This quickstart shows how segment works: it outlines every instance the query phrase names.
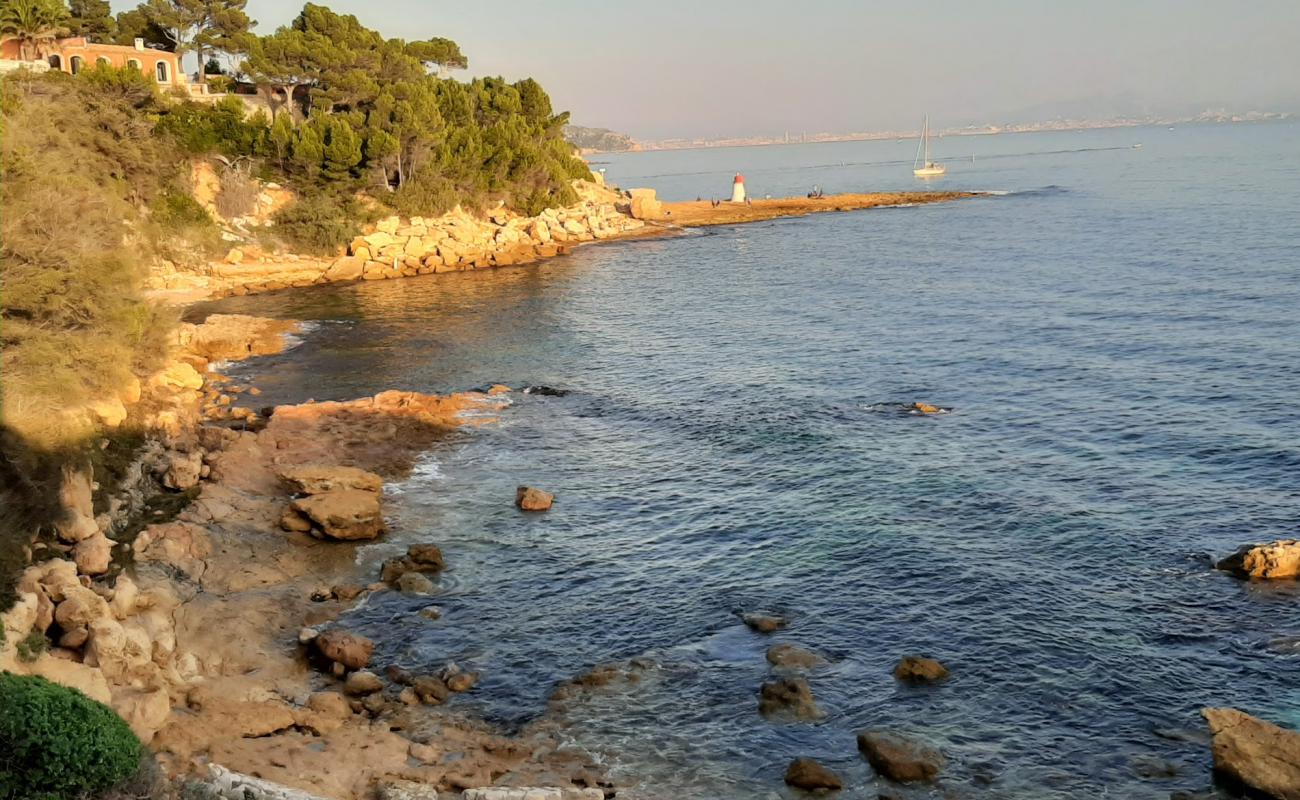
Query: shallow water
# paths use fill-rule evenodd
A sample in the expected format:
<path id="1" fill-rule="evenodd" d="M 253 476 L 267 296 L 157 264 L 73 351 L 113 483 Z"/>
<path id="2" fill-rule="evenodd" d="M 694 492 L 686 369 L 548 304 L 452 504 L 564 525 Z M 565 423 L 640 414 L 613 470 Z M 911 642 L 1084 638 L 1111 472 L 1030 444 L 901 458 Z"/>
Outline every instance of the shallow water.
<path id="1" fill-rule="evenodd" d="M 440 542 L 449 562 L 435 599 L 446 615 L 433 624 L 412 615 L 425 602 L 383 594 L 353 615 L 384 640 L 385 657 L 419 668 L 452 659 L 486 673 L 476 692 L 457 699 L 509 727 L 541 713 L 552 684 L 599 663 L 649 656 L 655 664 L 640 683 L 597 696 L 565 713 L 576 746 L 602 754 L 628 797 L 783 797 L 783 768 L 794 755 L 812 755 L 846 775 L 845 798 L 874 797 L 878 786 L 853 746 L 856 729 L 888 726 L 939 744 L 950 758 L 940 788 L 908 790 L 907 797 L 1154 798 L 1209 785 L 1209 757 L 1197 709 L 1227 704 L 1300 728 L 1300 592 L 1294 584 L 1246 585 L 1209 569 L 1209 561 L 1242 543 L 1300 534 L 1300 124 L 1255 124 L 944 139 L 935 146 L 951 173 L 939 186 L 1011 192 L 961 203 L 818 216 L 715 230 L 674 239 L 596 246 L 534 267 L 325 288 L 227 300 L 206 308 L 322 320 L 294 352 L 237 366 L 274 402 L 353 397 L 392 387 L 438 392 L 502 383 L 572 388 L 568 397 L 515 396 L 498 424 L 456 434 L 392 491 L 390 539 L 365 553 L 374 563 L 411 541 Z M 620 155 L 604 159 L 611 182 L 656 185 L 666 197 L 704 196 L 742 169 L 753 194 L 910 188 L 910 141 Z M 828 717 L 817 725 L 772 725 L 755 710 L 768 644 L 795 641 L 833 659 L 809 679 Z M 954 672 L 946 684 L 918 689 L 896 686 L 889 671 L 902 654 L 939 656 Z M 514 486 L 524 481 L 558 493 L 552 512 L 525 517 L 511 506 Z M 789 614 L 791 628 L 766 639 L 743 628 L 735 612 L 762 608 Z M 954 409 L 936 418 L 899 414 L 876 405 L 919 399 Z M 1166 758 L 1180 774 L 1147 779 L 1139 762 Z"/>

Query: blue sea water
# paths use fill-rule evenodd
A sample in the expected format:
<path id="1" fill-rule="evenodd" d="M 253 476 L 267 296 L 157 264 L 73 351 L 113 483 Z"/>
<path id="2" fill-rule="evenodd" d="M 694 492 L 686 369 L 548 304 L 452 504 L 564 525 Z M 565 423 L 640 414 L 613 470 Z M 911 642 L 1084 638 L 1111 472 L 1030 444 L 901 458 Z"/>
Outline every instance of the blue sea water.
<path id="1" fill-rule="evenodd" d="M 1300 536 L 1300 124 L 1276 123 L 947 138 L 934 143 L 950 174 L 934 186 L 1007 193 L 948 204 L 819 215 L 590 248 L 531 267 L 322 288 L 222 301 L 207 309 L 321 320 L 294 352 L 237 366 L 273 402 L 355 397 L 390 388 L 440 392 L 501 383 L 565 387 L 567 397 L 515 396 L 496 424 L 461 432 L 433 450 L 389 498 L 392 535 L 362 555 L 373 564 L 413 541 L 438 541 L 449 562 L 435 597 L 444 619 L 417 623 L 411 611 L 428 602 L 393 594 L 374 597 L 352 619 L 384 641 L 382 657 L 419 669 L 452 660 L 485 673 L 479 688 L 455 701 L 512 727 L 543 713 L 552 685 L 597 664 L 649 658 L 642 681 L 600 692 L 559 712 L 575 746 L 599 756 L 629 798 L 795 797 L 780 778 L 793 756 L 813 756 L 845 775 L 845 798 L 873 797 L 885 787 L 855 751 L 856 730 L 888 727 L 941 747 L 949 762 L 937 787 L 901 789 L 901 797 L 1154 798 L 1210 787 L 1210 757 L 1198 709 L 1226 704 L 1300 728 L 1300 590 L 1295 583 L 1247 584 L 1213 570 L 1210 562 L 1244 543 Z M 912 141 L 624 154 L 599 158 L 613 184 L 654 186 L 671 199 L 725 195 L 739 170 L 753 195 L 911 188 Z M 773 642 L 799 643 L 831 659 L 808 678 L 827 716 L 816 724 L 772 724 L 757 713 L 757 688 L 770 674 L 763 652 Z M 950 681 L 917 689 L 895 683 L 891 666 L 906 653 L 932 654 L 952 669 Z M 520 482 L 557 492 L 551 512 L 523 516 L 510 503 Z M 736 613 L 757 608 L 787 614 L 791 626 L 767 638 L 747 630 Z M 888 405 L 921 400 L 953 409 L 931 417 L 899 413 Z"/>

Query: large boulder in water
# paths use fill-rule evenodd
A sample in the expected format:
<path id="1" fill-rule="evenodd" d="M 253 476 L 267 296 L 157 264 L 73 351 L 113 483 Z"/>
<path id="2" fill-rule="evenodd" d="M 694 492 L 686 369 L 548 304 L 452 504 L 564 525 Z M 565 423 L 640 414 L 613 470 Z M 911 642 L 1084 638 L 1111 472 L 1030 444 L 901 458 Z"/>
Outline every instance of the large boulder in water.
<path id="1" fill-rule="evenodd" d="M 801 757 L 792 761 L 788 767 L 784 777 L 785 783 L 793 787 L 809 791 L 842 789 L 843 784 L 842 779 L 835 773 L 811 758 Z"/>
<path id="2" fill-rule="evenodd" d="M 541 489 L 525 486 L 518 486 L 516 493 L 516 506 L 525 511 L 545 511 L 551 508 L 554 500 L 554 495 Z"/>
<path id="3" fill-rule="evenodd" d="M 360 670 L 368 665 L 375 645 L 370 639 L 339 629 L 332 629 L 319 634 L 313 641 L 314 647 L 329 661 L 337 663 L 350 670 Z"/>
<path id="4" fill-rule="evenodd" d="M 1265 797 L 1281 800 L 1300 800 L 1300 732 L 1285 729 L 1232 708 L 1206 708 L 1201 711 L 1213 735 L 1212 750 L 1215 771 Z"/>
<path id="5" fill-rule="evenodd" d="M 817 705 L 808 682 L 804 678 L 794 677 L 783 677 L 776 680 L 764 683 L 760 690 L 759 711 L 766 717 L 770 717 L 801 721 L 812 721 L 822 717 L 823 713 Z"/>
<path id="6" fill-rule="evenodd" d="M 1230 572 L 1242 578 L 1265 579 L 1294 579 L 1300 576 L 1300 539 L 1277 540 L 1271 543 L 1243 547 L 1237 552 L 1219 561 L 1216 565 L 1218 569 Z"/>
<path id="7" fill-rule="evenodd" d="M 772 646 L 766 651 L 766 659 L 770 664 L 779 669 L 810 669 L 824 664 L 825 660 L 817 654 L 796 645 L 786 643 Z"/>
<path id="8" fill-rule="evenodd" d="M 751 629 L 757 632 L 767 634 L 774 632 L 787 626 L 788 621 L 782 616 L 751 612 L 742 614 L 742 621 Z"/>
<path id="9" fill-rule="evenodd" d="M 878 774 L 892 781 L 903 783 L 918 782 L 931 782 L 936 778 L 946 759 L 937 750 L 898 734 L 887 731 L 863 731 L 856 736 L 859 751 Z"/>

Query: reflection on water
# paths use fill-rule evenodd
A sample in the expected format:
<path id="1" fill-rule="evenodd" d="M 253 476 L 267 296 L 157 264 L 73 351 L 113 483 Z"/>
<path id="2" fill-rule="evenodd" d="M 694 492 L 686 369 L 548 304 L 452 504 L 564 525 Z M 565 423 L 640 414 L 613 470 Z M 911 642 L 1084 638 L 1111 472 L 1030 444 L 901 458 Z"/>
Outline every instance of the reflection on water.
<path id="1" fill-rule="evenodd" d="M 296 352 L 238 366 L 275 402 L 355 396 L 393 387 L 437 392 L 500 383 L 572 388 L 564 398 L 518 394 L 498 425 L 468 431 L 431 453 L 390 502 L 393 535 L 364 556 L 375 563 L 410 541 L 439 541 L 450 564 L 438 587 L 439 623 L 412 615 L 424 601 L 384 594 L 355 614 L 384 643 L 381 656 L 419 669 L 452 659 L 485 675 L 464 703 L 509 727 L 541 714 L 553 684 L 599 663 L 647 657 L 654 663 L 638 683 L 596 693 L 562 712 L 577 745 L 604 753 L 629 798 L 789 796 L 780 776 L 791 757 L 813 755 L 846 776 L 845 797 L 874 797 L 879 786 L 853 747 L 856 729 L 884 726 L 931 739 L 951 759 L 939 790 L 907 789 L 905 797 L 1156 798 L 1208 786 L 1209 756 L 1196 710 L 1223 703 L 1300 727 L 1300 593 L 1294 584 L 1244 585 L 1209 569 L 1209 559 L 1245 542 L 1295 534 L 1299 523 L 1300 273 L 1294 222 L 1300 155 L 1285 146 L 1295 127 L 1181 128 L 1177 146 L 982 163 L 985 186 L 1012 194 L 954 204 L 772 222 L 672 240 L 587 248 L 536 267 L 322 288 L 220 302 L 218 309 L 322 320 Z M 767 645 L 796 642 L 831 658 L 809 681 L 828 716 L 820 725 L 772 725 L 756 713 Z M 921 689 L 896 685 L 889 670 L 904 653 L 934 654 L 953 669 L 949 682 Z M 510 504 L 518 482 L 555 490 L 558 504 L 548 514 L 522 516 Z M 789 614 L 791 627 L 766 639 L 744 628 L 735 612 L 758 608 Z M 879 412 L 919 400 L 954 409 L 942 416 Z M 1114 132 L 1082 134 L 1080 147 L 1105 146 Z"/>

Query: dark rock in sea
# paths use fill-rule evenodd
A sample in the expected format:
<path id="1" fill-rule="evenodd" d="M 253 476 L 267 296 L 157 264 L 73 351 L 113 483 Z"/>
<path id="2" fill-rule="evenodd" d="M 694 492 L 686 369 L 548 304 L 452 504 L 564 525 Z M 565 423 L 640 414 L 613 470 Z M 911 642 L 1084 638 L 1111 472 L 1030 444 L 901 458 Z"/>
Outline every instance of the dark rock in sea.
<path id="1" fill-rule="evenodd" d="M 515 504 L 522 511 L 536 512 L 549 510 L 554 503 L 554 495 L 541 489 L 525 486 L 517 486 Z"/>
<path id="2" fill-rule="evenodd" d="M 413 687 L 421 702 L 427 705 L 438 705 L 444 703 L 450 695 L 450 691 L 446 684 L 441 678 L 434 676 L 427 676 L 416 679 Z"/>
<path id="3" fill-rule="evenodd" d="M 413 684 L 415 679 L 411 672 L 405 668 L 395 664 L 388 666 L 385 670 L 385 676 L 393 683 L 405 686 L 409 686 Z"/>
<path id="4" fill-rule="evenodd" d="M 842 779 L 835 773 L 811 758 L 801 757 L 792 761 L 788 767 L 784 777 L 785 783 L 793 787 L 809 791 L 842 789 L 843 784 Z"/>
<path id="5" fill-rule="evenodd" d="M 1245 546 L 1216 564 L 1217 569 L 1230 572 L 1240 578 L 1269 580 L 1284 579 L 1295 579 L 1300 577 L 1300 540 L 1290 539 L 1263 544 Z"/>
<path id="6" fill-rule="evenodd" d="M 434 585 L 432 581 L 424 575 L 418 572 L 409 572 L 402 575 L 397 581 L 396 586 L 401 592 L 409 594 L 428 594 L 433 591 Z"/>
<path id="7" fill-rule="evenodd" d="M 523 389 L 524 394 L 546 396 L 562 397 L 569 394 L 571 390 L 562 389 L 546 386 L 530 386 Z"/>
<path id="8" fill-rule="evenodd" d="M 1133 774 L 1140 778 L 1148 780 L 1157 780 L 1174 778 L 1180 774 L 1180 770 L 1174 763 L 1154 755 L 1138 755 L 1130 759 L 1130 766 Z"/>
<path id="9" fill-rule="evenodd" d="M 788 622 L 784 617 L 757 613 L 744 613 L 741 620 L 753 630 L 757 632 L 767 634 L 786 627 Z"/>
<path id="10" fill-rule="evenodd" d="M 894 668 L 893 675 L 898 680 L 916 684 L 929 683 L 943 680 L 949 676 L 949 672 L 943 664 L 935 659 L 919 656 L 910 655 L 902 658 Z"/>
<path id="11" fill-rule="evenodd" d="M 766 658 L 769 663 L 780 669 L 809 669 L 825 664 L 825 659 L 815 653 L 792 644 L 775 644 L 767 650 Z"/>
<path id="12" fill-rule="evenodd" d="M 801 677 L 783 677 L 776 680 L 764 683 L 760 689 L 759 711 L 766 717 L 787 719 L 799 721 L 812 721 L 822 717 L 823 713 L 817 705 L 808 682 Z"/>
<path id="13" fill-rule="evenodd" d="M 921 782 L 933 782 L 945 762 L 944 756 L 935 749 L 893 732 L 876 730 L 860 732 L 857 737 L 858 749 L 878 775 L 899 783 Z"/>

